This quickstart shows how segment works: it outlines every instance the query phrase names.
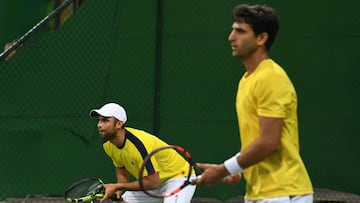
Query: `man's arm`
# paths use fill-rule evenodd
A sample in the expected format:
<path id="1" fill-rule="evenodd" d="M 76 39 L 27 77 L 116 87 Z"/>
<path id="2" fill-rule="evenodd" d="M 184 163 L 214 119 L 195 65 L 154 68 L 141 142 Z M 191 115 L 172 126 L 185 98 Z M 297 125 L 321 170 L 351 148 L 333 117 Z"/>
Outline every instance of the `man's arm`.
<path id="1" fill-rule="evenodd" d="M 128 177 L 129 179 L 130 175 L 126 169 L 124 168 L 126 167 L 115 167 L 115 170 L 117 179 L 117 183 L 124 183 L 128 182 Z M 122 194 L 123 190 L 118 190 L 116 191 L 115 192 L 116 196 L 119 200 Z"/>
<path id="2" fill-rule="evenodd" d="M 241 152 L 241 155 L 237 157 L 238 162 L 240 166 L 244 169 L 261 161 L 280 149 L 281 145 L 281 135 L 283 124 L 283 119 L 281 118 L 259 117 L 260 132 L 260 136 L 254 142 Z"/>
<path id="3" fill-rule="evenodd" d="M 100 202 L 102 202 L 116 193 L 119 199 L 122 192 L 123 191 L 139 191 L 141 190 L 140 185 L 138 180 L 130 182 L 128 182 L 128 179 L 130 175 L 128 171 L 123 167 L 121 168 L 116 168 L 117 183 L 112 183 L 106 184 L 104 185 L 105 189 L 105 193 L 104 197 L 100 199 Z M 147 177 L 143 178 L 143 182 L 144 188 L 148 190 L 155 189 L 160 187 L 160 181 L 158 173 L 153 173 L 155 174 L 148 175 Z"/>
<path id="4" fill-rule="evenodd" d="M 230 164 L 230 165 L 234 166 L 235 171 L 239 169 L 241 170 L 249 167 L 263 160 L 269 156 L 273 153 L 279 150 L 281 146 L 281 135 L 283 124 L 283 119 L 281 118 L 259 117 L 260 132 L 260 136 L 250 145 L 242 151 L 240 155 L 236 155 L 232 160 L 237 162 Z M 196 184 L 202 184 L 211 185 L 217 182 L 221 181 L 227 176 L 231 174 L 233 175 L 237 173 L 228 170 L 225 166 L 225 164 L 198 164 L 197 166 L 204 171 L 201 176 L 196 182 Z"/>
<path id="5" fill-rule="evenodd" d="M 125 168 L 126 167 L 116 167 L 115 170 L 118 184 L 119 183 L 129 182 L 128 181 L 129 176 L 130 178 L 130 174 L 128 172 Z"/>
<path id="6" fill-rule="evenodd" d="M 129 172 L 123 167 L 121 168 L 116 168 L 117 183 L 117 190 L 122 190 L 122 191 L 126 190 L 131 191 L 137 191 L 141 190 L 140 186 L 139 181 L 128 182 L 128 179 L 130 176 Z M 147 177 L 143 178 L 143 184 L 146 189 L 155 189 L 159 187 L 160 187 L 160 181 L 158 173 L 153 173 L 155 174 L 148 175 Z"/>

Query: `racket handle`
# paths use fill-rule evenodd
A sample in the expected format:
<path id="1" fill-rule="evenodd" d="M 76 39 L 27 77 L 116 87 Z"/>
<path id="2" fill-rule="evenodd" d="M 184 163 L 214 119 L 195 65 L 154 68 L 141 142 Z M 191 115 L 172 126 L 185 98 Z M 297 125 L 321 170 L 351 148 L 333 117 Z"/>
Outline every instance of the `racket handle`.
<path id="1" fill-rule="evenodd" d="M 199 175 L 195 177 L 191 177 L 189 180 L 189 181 L 191 184 L 195 184 L 195 181 L 200 178 L 201 178 L 201 175 Z"/>

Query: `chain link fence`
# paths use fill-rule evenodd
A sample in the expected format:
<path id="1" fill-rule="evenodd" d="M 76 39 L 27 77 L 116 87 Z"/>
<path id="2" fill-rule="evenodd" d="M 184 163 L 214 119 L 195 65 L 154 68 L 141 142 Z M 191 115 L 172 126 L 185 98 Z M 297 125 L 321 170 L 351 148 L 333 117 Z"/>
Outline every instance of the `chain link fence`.
<path id="1" fill-rule="evenodd" d="M 231 25 L 231 10 L 238 1 L 151 1 L 101 0 L 68 0 L 56 2 L 56 9 L 26 33 L 14 41 L 13 47 L 2 53 L 0 65 L 0 89 L 2 96 L 0 103 L 0 175 L 1 185 L 0 202 L 63 202 L 62 194 L 67 186 L 84 177 L 100 177 L 106 182 L 115 181 L 115 173 L 111 162 L 104 153 L 96 131 L 96 122 L 88 116 L 89 111 L 111 101 L 119 102 L 128 110 L 128 125 L 154 133 L 168 142 L 181 145 L 190 150 L 197 161 L 219 163 L 240 148 L 234 103 L 237 84 L 240 77 L 244 72 L 240 62 L 232 58 L 227 38 Z M 317 98 L 317 92 L 303 91 L 308 87 L 302 79 L 315 66 L 320 66 L 328 60 L 324 52 L 324 59 L 306 67 L 306 71 L 288 70 L 290 76 L 294 76 L 295 86 L 299 88 L 299 95 L 305 105 L 300 107 L 300 131 L 303 157 L 313 180 L 314 187 L 327 189 L 316 189 L 316 202 L 359 202 L 360 186 L 355 175 L 360 166 L 357 162 L 357 145 L 327 129 L 314 129 L 311 133 L 307 127 L 316 128 L 311 116 L 314 109 L 306 110 L 311 105 L 306 98 Z M 295 42 L 304 41 L 303 37 L 295 33 L 304 27 L 294 28 L 290 21 L 299 19 L 289 11 L 289 2 L 270 2 L 278 9 L 284 23 L 273 51 L 274 58 L 284 58 L 284 65 L 297 66 L 298 60 L 287 57 L 288 40 L 293 37 Z M 198 188 L 194 202 L 242 202 L 244 191 L 244 181 L 234 186 L 220 185 Z M 346 127 L 345 133 L 356 129 L 358 119 L 352 117 L 352 111 L 344 110 L 334 116 L 350 118 L 336 124 L 342 129 Z M 334 166 L 340 159 L 354 164 L 345 168 L 351 172 L 340 176 Z M 326 169 L 317 157 L 333 152 Z M 341 149 L 352 148 L 355 153 L 339 154 L 335 146 L 342 141 Z M 319 138 L 320 131 L 333 136 L 329 141 Z M 328 150 L 320 149 L 314 139 L 330 146 Z M 359 29 L 355 28 L 353 36 L 355 41 L 359 42 Z M 319 36 L 314 35 L 305 46 L 298 45 L 296 49 L 302 49 Z M 349 27 L 359 24 L 354 20 L 354 24 L 348 23 Z M 329 8 L 335 9 L 336 5 L 328 4 Z M 316 49 L 308 52 L 319 53 Z"/>

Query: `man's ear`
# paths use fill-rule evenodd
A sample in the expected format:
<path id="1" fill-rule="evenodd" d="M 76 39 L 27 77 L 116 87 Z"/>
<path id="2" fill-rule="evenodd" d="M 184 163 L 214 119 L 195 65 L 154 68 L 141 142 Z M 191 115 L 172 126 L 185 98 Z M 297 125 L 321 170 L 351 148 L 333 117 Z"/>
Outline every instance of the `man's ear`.
<path id="1" fill-rule="evenodd" d="M 117 121 L 116 126 L 117 124 L 118 128 L 123 128 L 124 123 L 122 122 L 124 121 Z"/>
<path id="2" fill-rule="evenodd" d="M 268 33 L 264 32 L 262 33 L 260 33 L 257 37 L 257 41 L 259 46 L 265 46 L 266 43 L 268 39 L 269 38 Z"/>

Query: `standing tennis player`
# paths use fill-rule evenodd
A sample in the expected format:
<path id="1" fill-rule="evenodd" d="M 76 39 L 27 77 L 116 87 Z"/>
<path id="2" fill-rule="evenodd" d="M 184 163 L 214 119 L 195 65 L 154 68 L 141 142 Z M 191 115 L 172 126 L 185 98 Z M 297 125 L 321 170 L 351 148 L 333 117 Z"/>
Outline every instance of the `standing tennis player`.
<path id="1" fill-rule="evenodd" d="M 121 195 L 125 202 L 134 203 L 190 203 L 197 186 L 192 185 L 185 188 L 175 195 L 168 197 L 164 199 L 151 197 L 141 191 L 138 179 L 139 177 L 139 170 L 143 162 L 144 157 L 153 150 L 159 147 L 169 145 L 155 136 L 141 130 L 124 126 L 127 120 L 126 112 L 123 107 L 115 103 L 107 103 L 99 109 L 91 110 L 90 115 L 98 119 L 97 125 L 100 136 L 103 140 L 103 148 L 106 153 L 112 160 L 115 168 L 117 179 L 117 183 L 109 184 L 105 184 L 105 195 L 100 201 L 102 202 L 109 197 L 116 194 L 119 199 Z M 185 159 L 174 150 L 167 152 L 166 156 L 157 156 L 146 165 L 146 172 L 143 184 L 146 189 L 160 190 L 158 193 L 167 192 L 167 189 L 171 189 L 175 186 L 181 185 L 186 179 L 183 174 L 186 174 L 189 167 Z M 136 180 L 128 182 L 131 174 Z"/>
<path id="2" fill-rule="evenodd" d="M 240 179 L 235 177 L 242 173 L 246 181 L 245 203 L 313 203 L 313 190 L 311 181 L 299 153 L 299 145 L 297 111 L 297 96 L 291 81 L 282 67 L 269 57 L 269 51 L 279 28 L 277 13 L 270 7 L 257 5 L 239 5 L 234 8 L 232 30 L 229 36 L 233 56 L 242 60 L 246 70 L 239 83 L 236 99 L 236 106 L 241 144 L 241 151 L 221 164 L 197 164 L 204 171 L 196 183 L 210 185 L 221 181 L 230 183 Z"/>

